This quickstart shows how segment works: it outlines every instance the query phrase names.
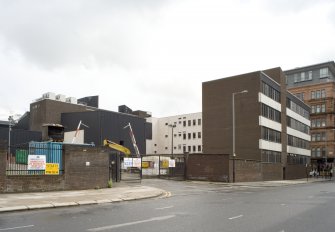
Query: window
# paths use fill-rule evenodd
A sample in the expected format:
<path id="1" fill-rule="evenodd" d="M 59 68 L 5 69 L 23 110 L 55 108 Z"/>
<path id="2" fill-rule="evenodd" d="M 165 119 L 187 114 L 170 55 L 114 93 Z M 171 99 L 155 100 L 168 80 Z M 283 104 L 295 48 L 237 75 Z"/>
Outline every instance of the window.
<path id="1" fill-rule="evenodd" d="M 165 147 L 165 150 L 169 149 L 167 148 L 169 147 Z"/>
<path id="2" fill-rule="evenodd" d="M 294 74 L 294 82 L 299 82 L 298 78 L 298 74 Z"/>
<path id="3" fill-rule="evenodd" d="M 281 122 L 281 113 L 278 111 L 262 103 L 262 116 L 266 117 L 267 118 L 277 122 Z"/>
<path id="4" fill-rule="evenodd" d="M 311 91 L 311 99 L 315 99 L 315 91 Z"/>
<path id="5" fill-rule="evenodd" d="M 165 135 L 165 138 L 169 137 L 167 136 L 169 135 Z"/>
<path id="6" fill-rule="evenodd" d="M 188 146 L 188 151 L 191 152 L 191 146 Z"/>
<path id="7" fill-rule="evenodd" d="M 198 132 L 198 138 L 201 138 L 201 132 Z"/>
<path id="8" fill-rule="evenodd" d="M 196 132 L 193 132 L 193 139 L 196 139 Z"/>
<path id="9" fill-rule="evenodd" d="M 305 81 L 305 73 L 303 71 L 301 74 L 301 81 Z"/>
<path id="10" fill-rule="evenodd" d="M 201 119 L 198 119 L 198 125 L 201 125 Z"/>
<path id="11" fill-rule="evenodd" d="M 183 121 L 183 126 L 186 127 L 186 121 Z"/>
<path id="12" fill-rule="evenodd" d="M 181 150 L 181 145 L 179 143 L 178 148 L 178 150 Z"/>
<path id="13" fill-rule="evenodd" d="M 268 150 L 263 150 L 261 151 L 262 157 L 262 162 L 269 163 L 280 163 L 281 161 L 281 153 L 279 152 Z"/>
<path id="14" fill-rule="evenodd" d="M 193 126 L 196 126 L 196 119 L 193 119 Z"/>
<path id="15" fill-rule="evenodd" d="M 267 84 L 263 82 L 262 83 L 262 93 L 265 95 L 278 102 L 280 102 L 280 92 L 275 89 Z"/>
<path id="16" fill-rule="evenodd" d="M 325 89 L 322 89 L 321 92 L 321 98 L 325 98 L 326 97 L 326 93 Z"/>
<path id="17" fill-rule="evenodd" d="M 188 120 L 188 126 L 191 126 L 191 120 Z"/>
<path id="18" fill-rule="evenodd" d="M 186 140 L 186 132 L 183 132 L 183 140 Z"/>
<path id="19" fill-rule="evenodd" d="M 316 99 L 320 99 L 321 97 L 321 92 L 322 91 L 318 90 L 316 92 Z"/>
<path id="20" fill-rule="evenodd" d="M 321 107 L 321 112 L 326 112 L 326 109 L 325 104 L 322 104 Z"/>
<path id="21" fill-rule="evenodd" d="M 262 127 L 261 132 L 262 135 L 262 139 L 273 142 L 280 143 L 281 141 L 281 133 L 279 131 L 273 130 L 269 128 L 265 127 Z"/>
<path id="22" fill-rule="evenodd" d="M 201 145 L 198 145 L 198 152 L 201 152 Z"/>
<path id="23" fill-rule="evenodd" d="M 196 146 L 193 146 L 193 152 L 196 152 Z"/>
<path id="24" fill-rule="evenodd" d="M 186 151 L 186 145 L 183 145 L 183 153 L 187 152 Z"/>
<path id="25" fill-rule="evenodd" d="M 177 134 L 174 134 L 174 137 L 177 137 Z"/>
<path id="26" fill-rule="evenodd" d="M 165 125 L 168 125 L 168 123 L 165 123 Z"/>
<path id="27" fill-rule="evenodd" d="M 314 72 L 310 71 L 308 73 L 308 80 L 312 80 L 312 73 Z"/>
<path id="28" fill-rule="evenodd" d="M 188 139 L 191 139 L 191 133 L 188 133 Z"/>
<path id="29" fill-rule="evenodd" d="M 324 78 L 328 77 L 328 68 L 321 68 L 320 71 L 320 78 Z"/>

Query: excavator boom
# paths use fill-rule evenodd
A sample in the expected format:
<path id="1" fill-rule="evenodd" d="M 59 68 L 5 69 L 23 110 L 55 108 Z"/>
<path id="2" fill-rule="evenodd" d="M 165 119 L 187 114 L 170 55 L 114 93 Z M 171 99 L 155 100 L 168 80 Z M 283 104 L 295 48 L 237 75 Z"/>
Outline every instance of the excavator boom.
<path id="1" fill-rule="evenodd" d="M 103 145 L 106 146 L 110 147 L 111 148 L 121 152 L 125 154 L 126 155 L 130 155 L 131 153 L 129 149 L 123 146 L 113 142 L 109 140 L 105 139 L 103 142 Z"/>

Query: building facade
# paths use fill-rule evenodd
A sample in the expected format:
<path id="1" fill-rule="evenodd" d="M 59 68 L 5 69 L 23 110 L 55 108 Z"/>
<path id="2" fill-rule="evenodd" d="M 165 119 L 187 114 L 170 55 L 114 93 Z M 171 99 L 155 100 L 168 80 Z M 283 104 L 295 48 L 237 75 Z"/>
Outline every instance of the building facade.
<path id="1" fill-rule="evenodd" d="M 319 169 L 319 171 L 334 163 L 335 145 L 335 109 L 334 111 L 335 103 L 335 62 L 326 62 L 323 63 L 307 66 L 285 71 L 287 78 L 287 87 L 289 91 L 298 97 L 311 107 L 311 158 L 313 167 Z"/>
<path id="2" fill-rule="evenodd" d="M 254 72 L 207 82 L 203 82 L 203 150 L 204 154 L 229 154 L 232 161 L 229 166 L 230 172 L 230 181 L 250 181 L 303 178 L 306 174 L 305 166 L 310 160 L 310 123 L 309 116 L 310 108 L 302 101 L 287 91 L 285 83 L 286 78 L 280 67 L 268 70 Z"/>
<path id="3" fill-rule="evenodd" d="M 181 115 L 158 118 L 151 117 L 147 120 L 152 123 L 152 130 L 153 132 L 151 141 L 147 140 L 147 154 L 174 154 L 197 153 L 202 153 L 202 112 L 186 114 Z"/>

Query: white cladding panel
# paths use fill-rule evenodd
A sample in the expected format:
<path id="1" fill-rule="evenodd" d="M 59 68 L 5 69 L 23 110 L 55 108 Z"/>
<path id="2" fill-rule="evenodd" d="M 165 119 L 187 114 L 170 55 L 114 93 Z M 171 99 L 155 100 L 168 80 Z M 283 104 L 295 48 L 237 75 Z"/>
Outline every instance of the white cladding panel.
<path id="1" fill-rule="evenodd" d="M 263 103 L 275 109 L 280 112 L 281 112 L 281 104 L 274 100 L 270 98 L 263 94 L 264 93 L 259 92 L 259 102 Z"/>
<path id="2" fill-rule="evenodd" d="M 282 125 L 279 123 L 264 117 L 263 116 L 259 116 L 259 125 L 262 126 L 270 128 L 274 130 L 279 131 L 281 132 L 282 130 Z"/>
<path id="3" fill-rule="evenodd" d="M 297 130 L 293 129 L 289 127 L 287 127 L 287 134 L 303 139 L 307 141 L 311 141 L 311 136 L 307 134 L 301 132 Z"/>
<path id="4" fill-rule="evenodd" d="M 310 120 L 307 119 L 291 110 L 292 109 L 286 108 L 286 112 L 289 117 L 290 115 L 290 117 L 295 119 L 301 122 L 310 127 L 311 125 L 311 124 Z"/>
<path id="5" fill-rule="evenodd" d="M 269 150 L 280 152 L 282 151 L 282 144 L 272 142 L 260 139 L 259 142 L 259 147 L 260 149 Z"/>
<path id="6" fill-rule="evenodd" d="M 300 155 L 311 156 L 311 151 L 306 149 L 296 148 L 298 147 L 287 146 L 287 153 L 297 154 Z"/>

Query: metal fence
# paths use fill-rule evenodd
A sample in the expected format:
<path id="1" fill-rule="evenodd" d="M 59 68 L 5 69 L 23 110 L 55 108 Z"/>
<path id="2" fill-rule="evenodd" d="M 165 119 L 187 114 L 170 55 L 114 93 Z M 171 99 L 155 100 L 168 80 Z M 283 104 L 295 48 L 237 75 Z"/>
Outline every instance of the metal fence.
<path id="1" fill-rule="evenodd" d="M 29 143 L 13 146 L 11 146 L 9 150 L 10 152 L 7 156 L 6 175 L 46 175 L 50 174 L 55 175 L 60 175 L 64 173 L 63 164 L 63 147 L 61 143 L 49 142 L 29 142 Z M 47 168 L 50 167 L 50 170 Z"/>

